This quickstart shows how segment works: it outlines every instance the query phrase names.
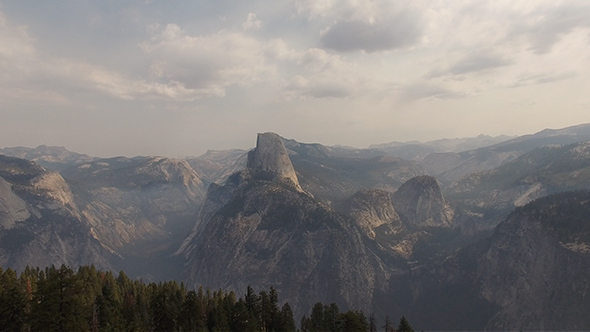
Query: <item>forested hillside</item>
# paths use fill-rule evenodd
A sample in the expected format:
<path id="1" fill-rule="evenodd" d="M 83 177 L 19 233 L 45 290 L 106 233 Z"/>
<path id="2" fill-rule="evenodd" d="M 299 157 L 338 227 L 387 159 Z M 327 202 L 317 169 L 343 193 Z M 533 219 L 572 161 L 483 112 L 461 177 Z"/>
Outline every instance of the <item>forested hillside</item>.
<path id="1" fill-rule="evenodd" d="M 46 331 L 50 332 L 101 331 L 296 331 L 292 312 L 288 303 L 280 304 L 275 288 L 257 293 L 249 286 L 244 297 L 238 299 L 235 293 L 220 290 L 212 291 L 208 289 L 188 290 L 185 286 L 174 281 L 155 283 L 145 283 L 140 280 L 131 280 L 121 271 L 117 277 L 112 273 L 98 270 L 93 266 L 82 266 L 76 271 L 62 265 L 59 269 L 53 266 L 43 270 L 27 268 L 19 275 L 12 269 L 0 270 L 0 331 Z"/>
<path id="2" fill-rule="evenodd" d="M 237 298 L 235 293 L 221 290 L 214 291 L 200 287 L 196 290 L 188 290 L 183 283 L 172 281 L 152 283 L 129 279 L 122 270 L 116 277 L 112 272 L 99 271 L 93 266 L 82 266 L 76 272 L 63 264 L 59 269 L 54 266 L 43 269 L 27 267 L 19 276 L 13 269 L 3 270 L 0 266 L 0 331 L 46 331 L 50 332 L 101 331 L 134 331 L 199 332 L 218 331 L 245 332 L 249 331 L 288 332 L 297 330 L 290 305 L 286 302 L 281 305 L 277 291 L 272 287 L 257 294 L 249 285 L 243 297 Z M 314 307 L 308 319 L 305 315 L 301 321 L 301 331 L 359 332 L 376 330 L 379 325 L 372 314 L 368 319 L 362 311 L 349 311 L 341 313 L 335 303 L 324 305 L 318 301 Z M 413 331 L 403 316 L 398 331 Z M 388 317 L 383 328 L 393 332 L 393 326 Z"/>

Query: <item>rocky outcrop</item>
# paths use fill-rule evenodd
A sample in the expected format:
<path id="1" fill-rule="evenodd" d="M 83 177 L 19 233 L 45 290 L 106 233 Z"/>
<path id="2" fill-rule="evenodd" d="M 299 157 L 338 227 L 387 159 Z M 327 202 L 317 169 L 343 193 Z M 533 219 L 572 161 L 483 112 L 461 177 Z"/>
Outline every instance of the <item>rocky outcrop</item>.
<path id="1" fill-rule="evenodd" d="M 2 219 L 2 227 L 0 227 L 0 266 L 21 270 L 28 266 L 68 265 L 73 267 L 92 264 L 103 269 L 113 269 L 112 261 L 115 257 L 110 253 L 93 237 L 90 229 L 81 218 L 69 187 L 62 177 L 57 173 L 48 171 L 33 163 L 22 159 L 0 156 L 0 203 L 0 215 Z"/>
<path id="2" fill-rule="evenodd" d="M 322 301 L 326 303 L 335 302 L 344 308 L 360 308 L 367 310 L 371 309 L 373 293 L 385 290 L 389 271 L 385 266 L 364 244 L 358 231 L 333 211 L 321 205 L 313 198 L 290 187 L 277 183 L 242 176 L 230 200 L 206 221 L 201 231 L 185 246 L 186 250 L 182 253 L 188 260 L 188 284 L 194 286 L 203 284 L 215 288 L 231 289 L 241 294 L 249 284 L 258 289 L 274 286 L 284 300 L 289 302 L 297 315 L 307 312 L 315 302 Z"/>
<path id="3" fill-rule="evenodd" d="M 447 204 L 442 194 L 440 186 L 435 178 L 428 176 L 418 176 L 409 180 L 400 187 L 393 195 L 392 201 L 395 209 L 406 224 L 410 226 L 419 227 L 450 227 L 454 213 L 453 209 Z"/>
<path id="4" fill-rule="evenodd" d="M 386 292 L 388 278 L 392 272 L 363 241 L 363 236 L 351 222 L 295 186 L 297 179 L 281 142 L 275 134 L 261 134 L 256 149 L 250 155 L 249 168 L 229 177 L 224 186 L 211 185 L 193 233 L 177 253 L 187 259 L 187 280 L 189 286 L 206 285 L 210 287 L 234 290 L 240 294 L 250 285 L 258 289 L 274 286 L 285 301 L 289 302 L 298 316 L 308 311 L 317 301 L 337 303 L 343 308 L 371 309 L 374 294 Z"/>
<path id="5" fill-rule="evenodd" d="M 297 190 L 302 191 L 297 176 L 285 147 L 280 136 L 274 133 L 263 133 L 258 134 L 256 148 L 249 153 L 247 167 L 260 172 L 268 173 L 272 180 L 281 180 L 290 182 Z"/>
<path id="6" fill-rule="evenodd" d="M 349 215 L 369 238 L 375 240 L 378 228 L 382 232 L 388 234 L 395 234 L 402 229 L 402 225 L 401 220 L 394 208 L 391 201 L 391 193 L 382 190 L 374 189 L 365 189 L 358 192 L 343 204 L 343 212 Z"/>

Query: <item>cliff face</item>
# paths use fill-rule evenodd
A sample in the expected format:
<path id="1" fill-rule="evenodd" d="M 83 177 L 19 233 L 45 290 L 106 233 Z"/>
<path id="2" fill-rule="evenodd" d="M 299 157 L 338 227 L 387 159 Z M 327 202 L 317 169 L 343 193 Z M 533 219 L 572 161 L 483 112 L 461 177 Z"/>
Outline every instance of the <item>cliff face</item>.
<path id="1" fill-rule="evenodd" d="M 285 147 L 280 136 L 274 133 L 258 134 L 256 148 L 249 153 L 247 167 L 262 172 L 268 173 L 272 180 L 285 180 L 290 182 L 297 190 L 302 191 L 297 176 Z"/>
<path id="2" fill-rule="evenodd" d="M 25 201 L 16 195 L 12 190 L 12 184 L 11 184 L 0 177 L 0 228 L 7 229 L 14 227 L 17 222 L 25 220 L 30 217 L 30 212 L 29 212 Z"/>
<path id="3" fill-rule="evenodd" d="M 231 176 L 223 187 L 212 186 L 192 237 L 184 244 L 179 253 L 188 259 L 188 281 L 191 286 L 200 284 L 243 292 L 249 284 L 259 288 L 275 287 L 285 301 L 289 302 L 297 316 L 307 312 L 315 302 L 322 301 L 326 303 L 335 302 L 346 308 L 371 309 L 374 292 L 384 292 L 390 272 L 376 255 L 366 247 L 358 230 L 348 221 L 304 192 L 297 186 L 296 177 L 284 152 L 284 146 L 275 144 L 274 135 L 264 134 L 250 160 L 248 169 Z M 271 145 L 267 142 L 268 137 L 273 138 Z"/>
<path id="4" fill-rule="evenodd" d="M 62 177 L 57 173 L 48 171 L 33 163 L 21 159 L 0 156 L 0 231 L 0 266 L 11 267 L 21 270 L 28 266 L 66 265 L 75 266 L 92 264 L 103 269 L 113 269 L 111 261 L 114 257 L 94 238 L 91 231 L 81 218 L 69 187 Z"/>
<path id="5" fill-rule="evenodd" d="M 345 204 L 343 211 L 349 215 L 369 238 L 375 240 L 378 228 L 382 232 L 390 234 L 394 234 L 400 231 L 402 227 L 401 219 L 395 210 L 391 201 L 391 193 L 382 190 L 374 189 L 366 189 L 358 192 L 349 200 Z"/>
<path id="6" fill-rule="evenodd" d="M 589 192 L 569 193 L 546 197 L 517 210 L 497 227 L 488 248 L 478 260 L 477 279 L 481 284 L 481 296 L 500 307 L 498 314 L 489 323 L 490 329 L 553 330 L 588 330 L 590 326 L 590 319 L 586 313 L 590 310 L 590 299 L 587 295 L 587 289 L 590 282 L 590 224 L 587 218 L 590 213 L 590 195 Z"/>

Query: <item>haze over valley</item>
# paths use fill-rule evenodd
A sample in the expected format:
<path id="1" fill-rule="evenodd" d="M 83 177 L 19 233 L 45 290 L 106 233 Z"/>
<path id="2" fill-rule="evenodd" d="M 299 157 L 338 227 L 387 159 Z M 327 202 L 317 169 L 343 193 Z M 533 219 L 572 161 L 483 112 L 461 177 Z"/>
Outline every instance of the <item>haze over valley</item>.
<path id="1" fill-rule="evenodd" d="M 580 290 L 590 281 L 586 206 L 589 201 L 590 125 L 581 125 L 517 137 L 479 137 L 428 142 L 388 143 L 361 149 L 305 143 L 270 133 L 259 133 L 253 150 L 209 151 L 202 156 L 179 159 L 165 157 L 99 158 L 52 146 L 0 148 L 0 264 L 22 272 L 26 266 L 64 265 L 74 267 L 91 264 L 103 270 L 124 271 L 128 276 L 148 281 L 179 280 L 191 288 L 202 286 L 243 293 L 249 285 L 257 289 L 275 288 L 297 317 L 308 314 L 316 302 L 335 303 L 341 308 L 373 313 L 380 319 L 405 315 L 420 329 L 582 329 L 590 325 L 584 312 L 590 305 Z M 448 320 L 449 315 L 466 315 L 470 318 L 460 322 Z"/>
<path id="2" fill-rule="evenodd" d="M 312 0 L 240 1 L 230 0 L 0 1 L 0 331 L 286 331 L 390 331 L 399 318 L 399 331 L 420 330 L 590 330 L 590 298 L 586 296 L 590 275 L 590 1 L 544 0 L 510 2 L 459 0 Z"/>

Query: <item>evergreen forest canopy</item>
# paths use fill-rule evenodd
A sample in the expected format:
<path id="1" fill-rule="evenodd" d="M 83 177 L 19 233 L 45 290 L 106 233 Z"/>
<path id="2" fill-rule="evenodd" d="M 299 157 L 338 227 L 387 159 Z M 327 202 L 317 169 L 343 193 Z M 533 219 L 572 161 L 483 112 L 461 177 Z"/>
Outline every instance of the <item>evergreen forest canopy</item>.
<path id="1" fill-rule="evenodd" d="M 208 289 L 188 290 L 183 283 L 172 281 L 147 284 L 140 280 L 131 280 L 121 271 L 117 277 L 110 271 L 101 271 L 92 266 L 81 266 L 77 272 L 63 265 L 59 268 L 53 266 L 43 269 L 27 267 L 19 276 L 13 269 L 3 270 L 0 266 L 0 331 L 62 331 L 66 332 L 85 331 L 200 331 L 226 331 L 245 332 L 250 331 L 277 332 L 297 331 L 291 306 L 286 302 L 279 308 L 278 293 L 272 286 L 269 291 L 261 291 L 257 294 L 249 285 L 244 297 L 237 299 L 235 293 L 218 290 L 212 292 Z M 309 318 L 304 316 L 301 321 L 301 331 L 318 332 L 322 331 L 337 332 L 352 332 L 377 331 L 379 327 L 372 314 L 368 319 L 362 311 L 348 311 L 341 314 L 335 302 L 328 306 L 318 302 L 314 307 Z M 408 321 L 403 316 L 396 331 L 414 331 Z M 382 327 L 387 332 L 396 330 L 387 317 Z"/>

